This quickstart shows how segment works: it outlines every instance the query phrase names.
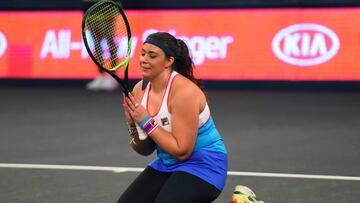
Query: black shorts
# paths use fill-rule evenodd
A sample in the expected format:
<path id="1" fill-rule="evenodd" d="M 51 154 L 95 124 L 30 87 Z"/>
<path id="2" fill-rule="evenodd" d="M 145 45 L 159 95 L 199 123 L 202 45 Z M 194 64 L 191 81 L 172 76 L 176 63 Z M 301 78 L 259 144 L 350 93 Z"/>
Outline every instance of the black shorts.
<path id="1" fill-rule="evenodd" d="M 209 183 L 193 175 L 182 171 L 167 173 L 158 171 L 148 166 L 133 182 L 120 197 L 117 203 L 209 203 L 215 200 L 220 195 L 221 191 Z"/>

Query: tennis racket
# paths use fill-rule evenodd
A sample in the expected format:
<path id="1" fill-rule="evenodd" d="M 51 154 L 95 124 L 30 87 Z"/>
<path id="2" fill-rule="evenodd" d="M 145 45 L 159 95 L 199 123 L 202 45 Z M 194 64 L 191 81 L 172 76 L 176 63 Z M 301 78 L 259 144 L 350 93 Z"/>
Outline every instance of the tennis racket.
<path id="1" fill-rule="evenodd" d="M 82 35 L 85 46 L 88 53 L 91 58 L 97 66 L 112 76 L 120 85 L 120 86 L 126 96 L 129 92 L 128 69 L 131 51 L 131 33 L 128 21 L 124 12 L 119 4 L 110 0 L 101 0 L 92 6 L 86 11 L 82 21 Z M 123 72 L 115 74 L 115 71 L 123 67 Z"/>

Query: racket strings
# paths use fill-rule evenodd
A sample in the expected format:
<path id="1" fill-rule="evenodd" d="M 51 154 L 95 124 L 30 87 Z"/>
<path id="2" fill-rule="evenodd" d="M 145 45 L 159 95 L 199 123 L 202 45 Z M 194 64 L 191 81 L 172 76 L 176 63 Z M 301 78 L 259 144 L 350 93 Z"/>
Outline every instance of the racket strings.
<path id="1" fill-rule="evenodd" d="M 104 4 L 97 7 L 89 13 L 86 23 L 86 28 L 90 34 L 93 46 L 92 52 L 94 56 L 98 63 L 102 64 L 105 69 L 111 69 L 118 66 L 122 61 L 126 60 L 126 58 L 128 47 L 128 35 L 125 23 L 118 9 L 114 5 L 110 4 Z"/>

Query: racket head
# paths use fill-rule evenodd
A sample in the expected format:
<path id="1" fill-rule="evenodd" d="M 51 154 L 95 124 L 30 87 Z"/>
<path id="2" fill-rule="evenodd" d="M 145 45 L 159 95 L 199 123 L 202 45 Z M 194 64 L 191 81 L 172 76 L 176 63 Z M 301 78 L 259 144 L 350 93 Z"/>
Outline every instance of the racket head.
<path id="1" fill-rule="evenodd" d="M 102 0 L 90 7 L 85 13 L 82 23 L 82 33 L 84 44 L 89 55 L 96 65 L 107 72 L 117 80 L 126 94 L 128 91 L 128 68 L 131 50 L 131 30 L 128 21 L 124 12 L 119 4 L 110 0 Z M 124 69 L 122 77 L 124 81 L 121 80 L 113 71 L 117 70 L 123 66 Z"/>

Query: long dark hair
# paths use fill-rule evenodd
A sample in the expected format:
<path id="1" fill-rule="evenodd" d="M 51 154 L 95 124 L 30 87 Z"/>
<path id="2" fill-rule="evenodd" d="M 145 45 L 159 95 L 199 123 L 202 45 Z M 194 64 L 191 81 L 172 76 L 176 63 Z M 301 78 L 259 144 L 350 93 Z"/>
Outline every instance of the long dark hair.
<path id="1" fill-rule="evenodd" d="M 173 52 L 175 56 L 174 55 L 175 60 L 172 66 L 173 70 L 177 71 L 179 73 L 193 82 L 201 88 L 202 88 L 202 86 L 199 81 L 199 80 L 194 77 L 193 70 L 194 66 L 188 47 L 184 41 L 180 39 L 175 38 L 174 36 L 166 32 L 155 32 L 157 33 L 150 34 L 148 37 L 162 42 L 164 46 L 165 46 Z M 168 58 L 172 57 L 166 53 L 165 53 L 167 58 Z"/>

